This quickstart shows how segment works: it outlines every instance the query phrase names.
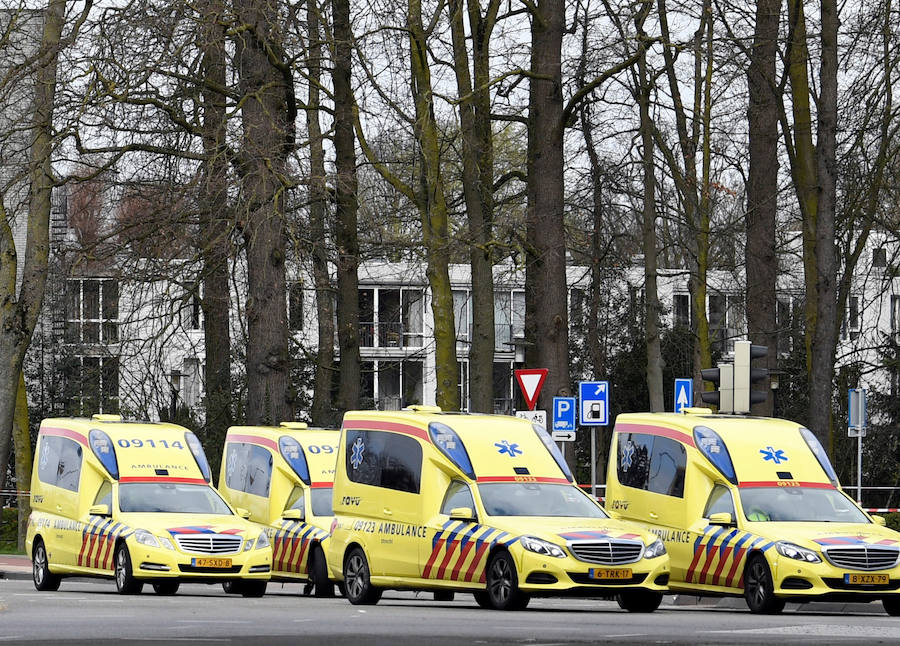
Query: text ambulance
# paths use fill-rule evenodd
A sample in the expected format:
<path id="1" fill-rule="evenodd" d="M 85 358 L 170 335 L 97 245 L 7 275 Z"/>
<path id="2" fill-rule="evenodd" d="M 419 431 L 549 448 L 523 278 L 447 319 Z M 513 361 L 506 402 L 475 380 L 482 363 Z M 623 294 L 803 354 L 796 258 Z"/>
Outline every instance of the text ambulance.
<path id="1" fill-rule="evenodd" d="M 480 606 L 501 609 L 524 608 L 532 595 L 618 595 L 621 606 L 629 610 L 649 612 L 657 608 L 668 579 L 669 565 L 662 542 L 654 535 L 630 523 L 610 519 L 602 508 L 578 488 L 558 449 L 543 428 L 514 417 L 441 413 L 439 408 L 416 407 L 400 412 L 351 412 L 345 413 L 337 461 L 334 489 L 335 524 L 326 554 L 332 578 L 343 580 L 348 598 L 354 604 L 376 604 L 385 588 L 472 592 Z"/>
<path id="2" fill-rule="evenodd" d="M 279 427 L 239 426 L 230 428 L 227 433 L 219 483 L 223 496 L 233 505 L 249 510 L 251 520 L 268 533 L 273 547 L 273 580 L 307 582 L 317 596 L 333 596 L 334 584 L 329 580 L 323 548 L 329 536 L 332 522 L 332 491 L 339 434 L 337 430 L 313 429 L 300 422 L 282 422 Z M 230 593 L 239 591 L 232 584 L 226 587 Z"/>
<path id="3" fill-rule="evenodd" d="M 234 512 L 210 484 L 209 464 L 198 439 L 191 431 L 173 424 L 123 421 L 116 415 L 96 415 L 92 418 L 44 419 L 37 440 L 26 548 L 32 556 L 34 583 L 38 590 L 57 590 L 64 575 L 114 577 L 120 594 L 139 593 L 148 581 L 158 594 L 175 594 L 181 581 L 218 582 L 229 580 L 241 580 L 245 596 L 263 596 L 270 574 L 272 553 L 266 533 Z"/>
<path id="4" fill-rule="evenodd" d="M 813 433 L 793 422 L 777 419 L 713 415 L 709 409 L 686 409 L 685 413 L 623 414 L 616 419 L 608 468 L 606 506 L 615 516 L 640 522 L 664 540 L 672 562 L 671 590 L 701 595 L 743 595 L 753 613 L 779 613 L 787 600 L 829 600 L 862 601 L 881 599 L 888 614 L 900 615 L 900 533 L 882 527 L 884 520 L 866 515 L 841 489 L 829 459 Z"/>

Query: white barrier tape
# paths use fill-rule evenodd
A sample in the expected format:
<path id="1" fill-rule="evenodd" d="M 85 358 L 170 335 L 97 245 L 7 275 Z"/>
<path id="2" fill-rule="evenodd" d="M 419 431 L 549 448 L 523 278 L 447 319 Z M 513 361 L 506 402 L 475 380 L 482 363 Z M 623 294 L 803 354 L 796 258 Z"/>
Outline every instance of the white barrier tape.
<path id="1" fill-rule="evenodd" d="M 14 495 L 20 497 L 26 497 L 30 496 L 30 491 L 8 490 L 0 490 L 0 495 L 9 496 Z"/>
<path id="2" fill-rule="evenodd" d="M 870 513 L 889 513 L 900 512 L 900 508 L 867 508 L 864 510 Z"/>

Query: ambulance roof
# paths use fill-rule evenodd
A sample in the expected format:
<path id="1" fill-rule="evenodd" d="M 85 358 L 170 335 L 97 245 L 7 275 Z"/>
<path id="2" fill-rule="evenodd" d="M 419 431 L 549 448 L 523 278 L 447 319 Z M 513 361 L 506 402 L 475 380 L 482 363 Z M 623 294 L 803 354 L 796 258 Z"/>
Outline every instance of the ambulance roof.
<path id="1" fill-rule="evenodd" d="M 558 451 L 546 432 L 547 445 L 535 430 L 531 422 L 511 416 L 456 413 L 444 413 L 434 408 L 424 408 L 405 411 L 357 411 L 345 413 L 343 426 L 348 429 L 392 431 L 414 436 L 434 445 L 443 454 L 456 450 L 453 433 L 461 440 L 478 483 L 528 481 L 569 484 L 570 480 L 550 450 Z M 430 425 L 435 433 L 428 432 Z"/>
<path id="2" fill-rule="evenodd" d="M 280 455 L 279 441 L 282 436 L 291 437 L 301 445 L 308 465 L 309 473 L 313 485 L 330 485 L 333 481 L 339 433 L 338 429 L 315 428 L 299 422 L 283 422 L 278 426 L 232 426 L 227 431 L 226 442 L 245 442 L 268 447 L 275 455 Z"/>
<path id="3" fill-rule="evenodd" d="M 788 420 L 750 416 L 714 415 L 710 413 L 690 414 L 662 413 L 620 414 L 616 421 L 616 432 L 646 433 L 671 437 L 690 447 L 698 448 L 695 443 L 694 429 L 701 426 L 713 430 L 721 439 L 728 451 L 739 483 L 743 486 L 776 486 L 778 482 L 787 480 L 813 484 L 831 484 L 830 479 L 801 432 L 802 425 Z"/>
<path id="4" fill-rule="evenodd" d="M 127 421 L 111 414 L 91 418 L 54 418 L 42 420 L 40 434 L 68 437 L 86 446 L 85 455 L 94 455 L 115 478 L 117 472 L 119 482 L 146 480 L 167 480 L 208 484 L 192 452 L 189 442 L 195 442 L 198 449 L 199 444 L 192 432 L 181 426 L 163 422 Z M 110 450 L 115 454 L 115 461 L 110 460 Z"/>

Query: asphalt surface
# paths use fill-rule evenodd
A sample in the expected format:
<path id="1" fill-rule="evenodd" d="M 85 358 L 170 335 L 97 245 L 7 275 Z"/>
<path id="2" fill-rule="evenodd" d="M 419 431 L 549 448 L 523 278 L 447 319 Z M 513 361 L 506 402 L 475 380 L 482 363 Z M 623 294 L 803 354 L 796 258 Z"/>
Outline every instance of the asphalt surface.
<path id="1" fill-rule="evenodd" d="M 741 600 L 702 600 L 667 596 L 659 610 L 649 616 L 622 612 L 614 601 L 586 599 L 535 599 L 525 612 L 499 612 L 478 608 L 470 594 L 458 594 L 454 602 L 433 602 L 430 594 L 387 592 L 378 606 L 354 607 L 342 598 L 322 599 L 303 597 L 299 584 L 271 584 L 264 599 L 248 599 L 224 594 L 219 586 L 184 584 L 175 597 L 155 596 L 149 587 L 139 596 L 118 596 L 112 580 L 65 579 L 57 592 L 37 592 L 26 574 L 0 562 L 8 578 L 0 581 L 0 643 L 119 644 L 190 643 L 237 644 L 295 644 L 299 643 L 368 646 L 407 644 L 519 644 L 534 645 L 596 643 L 727 644 L 858 644 L 900 643 L 900 618 L 886 616 L 880 604 L 791 604 L 781 616 L 757 616 L 749 613 Z"/>

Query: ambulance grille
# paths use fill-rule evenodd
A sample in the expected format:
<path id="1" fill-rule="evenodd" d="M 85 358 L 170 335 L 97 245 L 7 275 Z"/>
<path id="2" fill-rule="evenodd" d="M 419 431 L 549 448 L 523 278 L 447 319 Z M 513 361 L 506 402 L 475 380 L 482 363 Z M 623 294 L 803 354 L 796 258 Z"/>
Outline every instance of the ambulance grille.
<path id="1" fill-rule="evenodd" d="M 573 555 L 579 560 L 590 563 L 612 566 L 637 562 L 641 558 L 644 546 L 641 542 L 635 541 L 612 540 L 610 541 L 581 541 L 569 543 L 569 548 Z"/>
<path id="2" fill-rule="evenodd" d="M 243 540 L 240 536 L 219 534 L 194 535 L 182 534 L 174 536 L 180 550 L 185 553 L 206 554 L 221 554 L 236 553 L 240 552 Z"/>
<path id="3" fill-rule="evenodd" d="M 897 547 L 892 547 L 869 545 L 850 547 L 833 547 L 824 549 L 824 553 L 828 561 L 837 567 L 867 571 L 888 569 L 892 568 L 897 564 L 900 551 Z"/>

